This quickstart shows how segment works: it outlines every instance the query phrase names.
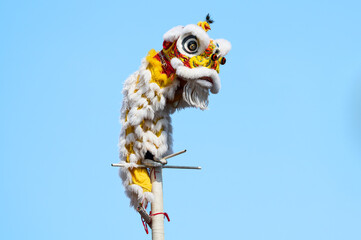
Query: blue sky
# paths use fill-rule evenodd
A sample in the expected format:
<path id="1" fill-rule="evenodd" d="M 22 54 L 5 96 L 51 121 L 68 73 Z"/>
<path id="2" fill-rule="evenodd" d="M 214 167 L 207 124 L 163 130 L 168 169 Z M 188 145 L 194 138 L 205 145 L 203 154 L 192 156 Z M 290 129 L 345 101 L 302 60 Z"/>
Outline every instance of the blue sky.
<path id="1" fill-rule="evenodd" d="M 188 149 L 187 153 L 171 160 L 173 164 L 203 166 L 202 171 L 164 170 L 165 211 L 170 215 L 171 223 L 165 223 L 166 239 L 207 239 L 290 240 L 331 240 L 336 239 L 359 240 L 361 236 L 361 20 L 359 1 L 277 1 L 184 1 L 180 2 L 134 1 L 127 3 L 115 1 L 0 1 L 0 8 L 0 175 L 0 239 L 152 239 L 144 231 L 137 213 L 130 207 L 116 170 L 109 165 L 118 161 L 119 110 L 122 98 L 121 91 L 124 80 L 139 67 L 140 61 L 150 49 L 161 50 L 162 35 L 173 26 L 199 22 L 209 12 L 215 21 L 209 34 L 213 38 L 227 38 L 233 46 L 221 71 L 222 89 L 218 95 L 211 96 L 209 110 L 204 112 L 192 108 L 173 114 L 174 150 Z"/>

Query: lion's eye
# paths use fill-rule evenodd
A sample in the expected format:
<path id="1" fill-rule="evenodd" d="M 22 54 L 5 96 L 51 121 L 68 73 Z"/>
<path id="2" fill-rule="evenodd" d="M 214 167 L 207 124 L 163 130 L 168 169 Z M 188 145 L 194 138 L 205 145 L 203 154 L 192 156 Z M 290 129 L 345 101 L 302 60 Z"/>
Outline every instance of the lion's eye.
<path id="1" fill-rule="evenodd" d="M 197 44 L 193 41 L 189 43 L 188 44 L 188 49 L 192 51 L 195 51 L 197 48 Z"/>
<path id="2" fill-rule="evenodd" d="M 183 39 L 182 43 L 183 49 L 186 52 L 190 54 L 193 54 L 197 52 L 198 48 L 198 42 L 196 37 L 192 35 L 189 36 Z"/>

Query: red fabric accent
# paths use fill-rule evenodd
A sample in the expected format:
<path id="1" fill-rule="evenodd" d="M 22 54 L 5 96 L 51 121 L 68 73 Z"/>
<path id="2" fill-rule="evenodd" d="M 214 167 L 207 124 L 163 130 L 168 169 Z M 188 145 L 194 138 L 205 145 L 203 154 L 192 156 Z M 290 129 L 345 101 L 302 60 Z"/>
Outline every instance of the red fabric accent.
<path id="1" fill-rule="evenodd" d="M 189 61 L 191 59 L 185 55 L 181 54 L 178 49 L 177 47 L 177 43 L 175 43 L 173 47 L 173 49 L 175 57 L 176 57 L 181 60 L 186 67 L 191 68 Z"/>
<path id="2" fill-rule="evenodd" d="M 175 70 L 172 66 L 170 62 L 165 56 L 163 52 L 163 51 L 160 52 L 153 57 L 155 58 L 162 63 L 166 63 L 161 65 L 163 70 L 162 73 L 166 74 L 168 78 L 173 74 L 175 74 Z M 162 56 L 159 55 L 163 54 L 162 55 Z"/>
<path id="3" fill-rule="evenodd" d="M 183 62 L 186 67 L 191 68 L 189 60 L 190 59 L 186 60 Z"/>
<path id="4" fill-rule="evenodd" d="M 165 212 L 161 212 L 152 214 L 151 210 L 149 213 L 149 216 L 153 216 L 163 214 L 166 219 L 167 217 L 168 222 L 170 222 L 170 219 L 167 213 Z M 148 225 L 142 217 L 141 219 L 145 232 L 147 233 L 145 234 L 149 234 Z"/>
<path id="5" fill-rule="evenodd" d="M 167 50 L 172 44 L 172 42 L 164 41 L 163 44 L 163 49 Z"/>
<path id="6" fill-rule="evenodd" d="M 167 218 L 168 222 L 170 222 L 170 219 L 167 213 L 165 212 L 161 212 L 152 214 L 150 210 L 150 212 L 149 216 L 153 216 L 161 214 L 165 215 L 163 216 Z"/>
<path id="7" fill-rule="evenodd" d="M 149 233 L 148 226 L 144 219 L 142 217 L 141 219 L 144 229 L 147 235 Z"/>

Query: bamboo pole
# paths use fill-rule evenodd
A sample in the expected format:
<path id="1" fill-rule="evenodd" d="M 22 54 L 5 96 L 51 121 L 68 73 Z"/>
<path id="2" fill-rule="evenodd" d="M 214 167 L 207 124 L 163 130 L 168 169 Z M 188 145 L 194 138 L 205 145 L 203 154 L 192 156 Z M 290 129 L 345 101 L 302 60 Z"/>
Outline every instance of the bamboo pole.
<path id="1" fill-rule="evenodd" d="M 152 214 L 163 213 L 163 186 L 162 171 L 162 167 L 155 167 L 151 172 L 152 192 L 154 196 L 154 199 L 151 205 L 151 208 Z M 152 216 L 152 221 L 151 225 L 152 231 L 152 240 L 164 240 L 164 216 L 163 214 L 160 214 Z"/>

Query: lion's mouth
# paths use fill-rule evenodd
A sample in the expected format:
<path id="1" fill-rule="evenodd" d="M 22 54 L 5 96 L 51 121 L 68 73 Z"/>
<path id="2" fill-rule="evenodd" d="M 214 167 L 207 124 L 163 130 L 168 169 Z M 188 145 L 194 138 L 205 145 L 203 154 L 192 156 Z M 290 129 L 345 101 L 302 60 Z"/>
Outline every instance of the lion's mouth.
<path id="1" fill-rule="evenodd" d="M 196 80 L 206 81 L 212 84 L 212 86 L 214 82 L 213 81 L 212 77 L 206 77 L 206 76 L 195 79 L 191 79 L 178 76 L 178 79 L 183 82 L 191 81 Z"/>
<path id="2" fill-rule="evenodd" d="M 209 82 L 213 84 L 213 79 L 210 77 L 202 77 L 198 79 L 203 80 L 204 80 Z"/>
<path id="3" fill-rule="evenodd" d="M 214 83 L 212 77 L 205 76 L 193 79 L 186 78 L 178 76 L 178 80 L 179 79 L 181 83 L 181 87 L 182 87 L 188 82 L 194 82 L 198 84 L 199 86 L 207 89 L 211 89 Z"/>
<path id="4" fill-rule="evenodd" d="M 194 82 L 204 88 L 209 89 L 211 93 L 215 94 L 219 92 L 221 86 L 220 81 L 218 74 L 216 70 L 203 67 L 190 68 L 185 66 L 183 62 L 177 58 L 173 58 L 171 61 L 172 67 L 176 70 L 175 72 L 178 79 L 182 79 L 188 82 Z"/>

